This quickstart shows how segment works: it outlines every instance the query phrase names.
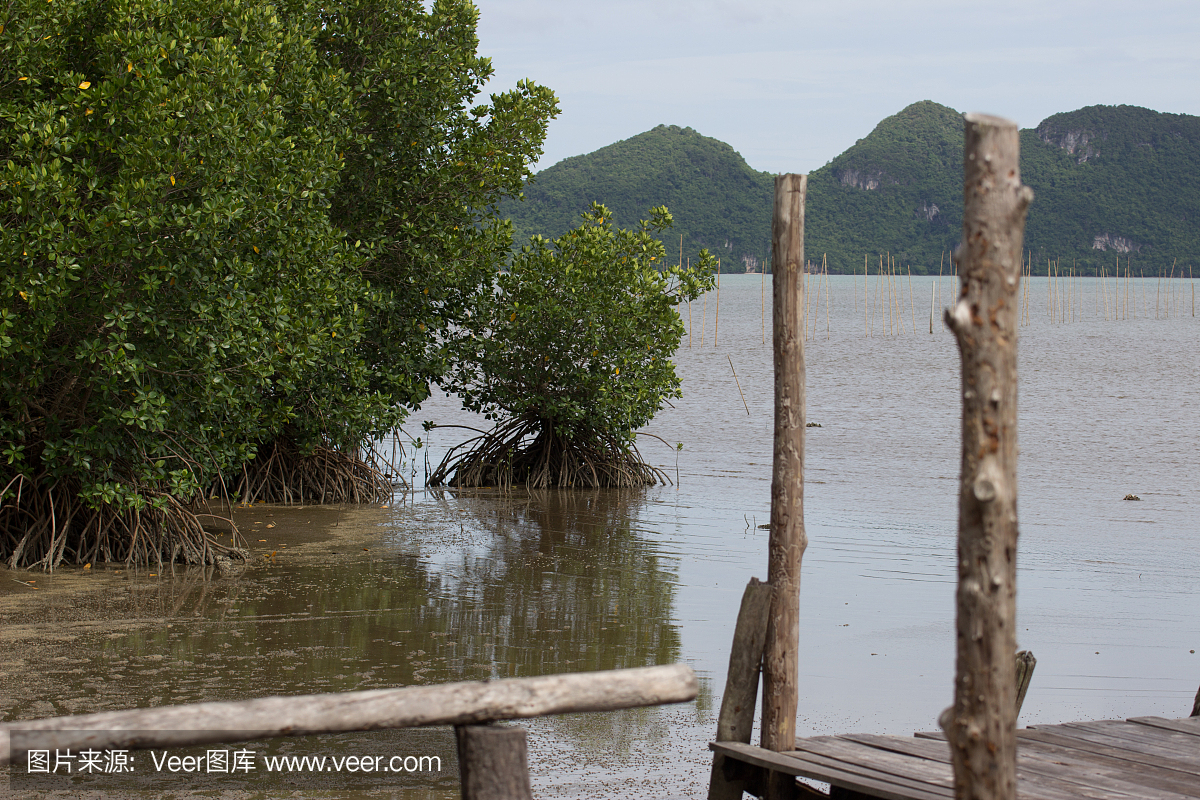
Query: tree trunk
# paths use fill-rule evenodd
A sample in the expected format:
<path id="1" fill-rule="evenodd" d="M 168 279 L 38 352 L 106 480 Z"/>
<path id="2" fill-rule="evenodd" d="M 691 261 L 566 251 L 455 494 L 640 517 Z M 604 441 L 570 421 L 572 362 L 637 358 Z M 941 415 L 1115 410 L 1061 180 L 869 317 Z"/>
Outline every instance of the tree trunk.
<path id="1" fill-rule="evenodd" d="M 1014 123 L 993 116 L 970 114 L 965 117 L 963 244 L 957 257 L 960 269 L 960 295 L 945 320 L 957 339 L 962 361 L 962 450 L 958 546 L 956 703 L 941 720 L 950 743 L 957 800 L 1016 800 L 1016 756 L 1015 593 L 1017 529 L 1017 304 L 1025 214 L 1033 192 L 1020 182 L 1018 129 Z"/>
<path id="2" fill-rule="evenodd" d="M 807 175 L 788 174 L 776 177 L 773 223 L 773 319 L 775 395 L 774 460 L 771 493 L 768 581 L 773 591 L 763 666 L 763 748 L 785 752 L 795 748 L 795 723 L 798 695 L 799 584 L 802 556 L 807 543 L 803 520 L 803 466 L 805 423 L 805 372 L 801 312 L 804 302 L 801 274 L 804 263 L 804 216 Z M 768 797 L 788 796 L 795 783 L 793 777 L 773 773 L 768 788 Z"/>

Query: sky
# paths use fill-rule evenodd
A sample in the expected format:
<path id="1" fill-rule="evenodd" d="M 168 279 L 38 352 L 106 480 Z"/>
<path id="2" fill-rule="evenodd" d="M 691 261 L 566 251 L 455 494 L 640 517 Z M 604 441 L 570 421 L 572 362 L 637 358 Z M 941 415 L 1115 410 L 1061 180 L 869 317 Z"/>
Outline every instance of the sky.
<path id="1" fill-rule="evenodd" d="M 777 173 L 814 171 L 870 133 L 880 120 L 919 100 L 933 100 L 957 110 L 998 114 L 1030 128 L 1051 114 L 1098 104 L 1141 106 L 1164 112 L 1200 115 L 1200 4 L 1195 0 L 1095 0 L 1085 2 L 1018 0 L 984 3 L 961 0 L 821 0 L 650 0 L 474 0 L 480 11 L 480 54 L 490 57 L 496 73 L 484 93 L 509 89 L 525 77 L 555 90 L 562 112 L 550 126 L 538 170 L 664 124 L 686 126 L 732 145 L 754 169 Z"/>

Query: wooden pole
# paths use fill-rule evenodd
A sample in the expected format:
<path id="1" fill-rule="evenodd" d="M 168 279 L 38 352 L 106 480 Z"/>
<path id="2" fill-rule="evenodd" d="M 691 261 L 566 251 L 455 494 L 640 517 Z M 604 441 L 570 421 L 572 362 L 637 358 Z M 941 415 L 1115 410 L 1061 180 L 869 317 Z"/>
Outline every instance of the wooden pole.
<path id="1" fill-rule="evenodd" d="M 0 723 L 0 767 L 25 755 L 19 743 L 27 749 L 147 749 L 254 740 L 262 738 L 439 725 L 458 725 L 589 711 L 604 711 L 690 701 L 696 697 L 699 683 L 688 665 L 677 665 L 351 692 L 183 705 L 4 723 Z"/>
<path id="2" fill-rule="evenodd" d="M 802 557 L 807 544 L 803 518 L 803 475 L 805 419 L 805 365 L 800 313 L 804 300 L 799 275 L 804 263 L 804 218 L 807 175 L 798 174 L 776 176 L 772 233 L 777 268 L 773 277 L 773 329 L 775 389 L 775 409 L 768 580 L 773 590 L 763 669 L 764 676 L 762 738 L 763 748 L 785 752 L 794 749 L 798 691 L 799 594 Z M 767 798 L 788 797 L 794 788 L 794 777 L 773 772 L 768 784 Z"/>
<path id="3" fill-rule="evenodd" d="M 961 296 L 945 319 L 956 337 L 962 361 L 962 449 L 958 532 L 957 655 L 954 705 L 940 719 L 950 745 L 957 800 L 1016 800 L 1016 719 L 1015 630 L 1017 515 L 1017 327 L 1016 306 L 1026 210 L 1034 193 L 1020 182 L 1018 128 L 1013 122 L 989 115 L 965 115 L 963 244 L 960 258 Z"/>
<path id="4" fill-rule="evenodd" d="M 455 727 L 461 785 L 461 800 L 533 800 L 528 768 L 526 731 L 522 727 L 485 724 L 474 724 Z"/>
<path id="5" fill-rule="evenodd" d="M 752 577 L 745 590 L 737 618 L 729 661 L 726 684 L 718 717 L 717 741 L 733 741 L 749 744 L 751 739 L 757 693 L 764 645 L 766 637 L 771 597 L 770 585 Z M 717 753 L 714 757 L 708 795 L 708 800 L 742 800 L 745 783 L 734 776 L 726 776 L 725 757 Z"/>
<path id="6" fill-rule="evenodd" d="M 714 323 L 714 332 L 713 347 L 715 348 L 717 345 L 719 329 L 719 311 L 720 289 L 720 282 L 721 266 L 720 259 L 718 259 L 715 290 L 716 290 L 715 300 Z"/>
<path id="7" fill-rule="evenodd" d="M 1016 686 L 1016 712 L 1018 717 L 1029 688 L 1034 670 L 1037 662 L 1031 651 L 1023 650 L 1015 654 Z"/>

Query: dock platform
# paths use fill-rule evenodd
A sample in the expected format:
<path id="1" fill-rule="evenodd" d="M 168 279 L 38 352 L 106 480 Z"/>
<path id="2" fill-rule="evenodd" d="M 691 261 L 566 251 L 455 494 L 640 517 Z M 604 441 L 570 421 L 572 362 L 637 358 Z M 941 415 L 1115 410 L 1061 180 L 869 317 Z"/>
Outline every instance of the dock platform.
<path id="1" fill-rule="evenodd" d="M 1128 719 L 1031 726 L 1017 731 L 1018 797 L 1022 800 L 1108 800 L 1200 798 L 1200 718 L 1139 717 Z M 828 783 L 832 798 L 855 798 L 864 795 L 885 800 L 945 800 L 955 795 L 949 749 L 942 733 L 918 733 L 914 737 L 857 734 L 797 739 L 795 751 L 775 752 L 737 742 L 714 742 L 709 745 L 713 751 L 737 762 Z"/>

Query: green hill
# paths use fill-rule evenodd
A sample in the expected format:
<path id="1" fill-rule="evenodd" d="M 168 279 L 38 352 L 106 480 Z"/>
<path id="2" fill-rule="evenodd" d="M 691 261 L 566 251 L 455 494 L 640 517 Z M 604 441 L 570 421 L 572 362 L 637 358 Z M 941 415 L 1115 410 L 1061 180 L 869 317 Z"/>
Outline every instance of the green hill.
<path id="1" fill-rule="evenodd" d="M 501 207 L 501 213 L 513 221 L 516 243 L 523 243 L 534 233 L 553 238 L 578 224 L 580 214 L 593 201 L 604 203 L 612 212 L 619 225 L 630 226 L 645 217 L 648 208 L 666 204 L 675 219 L 673 233 L 665 237 L 669 261 L 679 260 L 679 235 L 683 234 L 685 259 L 705 247 L 722 260 L 722 271 L 744 271 L 746 261 L 757 266 L 769 250 L 773 176 L 753 170 L 731 146 L 687 128 L 663 125 L 589 154 L 566 159 L 538 173 L 525 189 L 525 201 L 507 200 Z"/>
<path id="2" fill-rule="evenodd" d="M 1034 129 L 1021 131 L 1023 180 L 1037 193 L 1028 217 L 1026 240 L 1037 270 L 1044 271 L 1047 258 L 1076 264 L 1089 273 L 1130 256 L 1135 270 L 1169 269 L 1173 262 L 1189 263 L 1200 251 L 1200 117 L 1166 114 L 1130 106 L 1095 106 L 1049 117 Z M 592 198 L 608 204 L 622 224 L 633 223 L 649 206 L 665 204 L 672 210 L 687 253 L 706 247 L 723 258 L 723 269 L 737 271 L 760 261 L 769 244 L 772 175 L 752 170 L 730 146 L 686 128 L 663 126 L 586 155 L 567 159 L 539 173 L 526 191 L 526 202 L 507 201 L 501 211 L 512 218 L 520 242 L 534 232 L 555 236 L 569 228 Z M 956 246 L 961 230 L 962 119 L 958 111 L 924 100 L 884 120 L 866 137 L 809 176 L 805 251 L 813 261 L 826 254 L 832 271 L 862 270 L 864 254 L 873 266 L 886 251 L 915 272 L 937 272 L 941 258 Z M 668 243 L 673 259 L 678 257 L 678 238 Z"/>

